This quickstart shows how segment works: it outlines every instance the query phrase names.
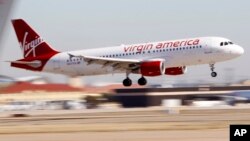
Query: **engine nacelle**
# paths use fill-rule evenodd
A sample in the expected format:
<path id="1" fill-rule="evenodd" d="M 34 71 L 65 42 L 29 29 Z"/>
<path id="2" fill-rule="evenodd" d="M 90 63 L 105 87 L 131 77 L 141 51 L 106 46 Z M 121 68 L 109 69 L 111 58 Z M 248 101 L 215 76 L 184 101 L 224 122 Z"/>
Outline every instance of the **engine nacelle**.
<path id="1" fill-rule="evenodd" d="M 150 61 L 146 62 L 142 62 L 140 65 L 140 73 L 144 76 L 156 76 L 163 75 L 165 72 L 165 66 L 164 61 Z"/>
<path id="2" fill-rule="evenodd" d="M 178 67 L 166 68 L 165 70 L 165 74 L 168 75 L 181 75 L 185 73 L 186 73 L 187 69 L 186 66 L 180 66 L 182 67 Z"/>

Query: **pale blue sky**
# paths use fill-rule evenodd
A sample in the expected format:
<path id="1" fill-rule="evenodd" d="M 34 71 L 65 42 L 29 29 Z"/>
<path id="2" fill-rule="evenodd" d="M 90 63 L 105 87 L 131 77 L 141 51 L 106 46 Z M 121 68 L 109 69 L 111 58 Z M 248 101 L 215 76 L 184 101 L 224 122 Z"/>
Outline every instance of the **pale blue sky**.
<path id="1" fill-rule="evenodd" d="M 230 75 L 234 75 L 233 80 L 237 79 L 250 78 L 249 54 L 250 16 L 250 1 L 246 0 L 187 0 L 111 0 L 50 0 L 19 0 L 14 7 L 11 18 L 23 18 L 43 36 L 55 49 L 62 51 L 76 50 L 125 44 L 175 39 L 182 38 L 202 36 L 220 36 L 228 38 L 234 42 L 244 47 L 245 53 L 242 57 L 228 62 L 216 64 L 217 78 L 210 78 L 210 70 L 208 65 L 189 67 L 187 74 L 178 77 L 164 76 L 150 79 L 151 82 L 159 82 L 159 80 L 166 82 L 179 81 L 184 80 L 188 82 L 199 80 L 205 80 L 211 82 L 220 82 Z M 16 37 L 9 21 L 8 23 L 6 33 L 5 41 L 2 45 L 4 54 L 0 60 L 13 60 L 21 58 L 21 54 Z M 0 73 L 16 77 L 32 75 L 38 75 L 41 73 L 34 73 L 27 71 L 9 67 L 8 63 L 0 63 Z M 98 81 L 106 81 L 107 76 L 111 82 L 121 82 L 125 75 L 114 75 L 111 80 L 109 75 L 98 77 L 85 77 L 85 81 L 91 82 Z M 49 75 L 43 72 L 42 75 L 54 78 L 54 81 L 65 81 L 65 77 L 58 75 Z M 139 76 L 133 76 L 135 83 Z M 228 69 L 233 69 L 233 71 L 226 73 Z"/>

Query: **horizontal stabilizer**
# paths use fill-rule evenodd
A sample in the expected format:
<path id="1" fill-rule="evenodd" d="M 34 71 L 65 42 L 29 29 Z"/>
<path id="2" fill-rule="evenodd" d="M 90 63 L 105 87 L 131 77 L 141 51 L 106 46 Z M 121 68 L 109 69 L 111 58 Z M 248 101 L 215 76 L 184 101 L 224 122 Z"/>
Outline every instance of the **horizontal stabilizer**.
<path id="1" fill-rule="evenodd" d="M 5 62 L 9 62 L 13 64 L 19 64 L 28 65 L 32 67 L 37 68 L 41 66 L 42 64 L 42 62 L 38 60 L 33 60 L 35 61 L 7 61 Z"/>

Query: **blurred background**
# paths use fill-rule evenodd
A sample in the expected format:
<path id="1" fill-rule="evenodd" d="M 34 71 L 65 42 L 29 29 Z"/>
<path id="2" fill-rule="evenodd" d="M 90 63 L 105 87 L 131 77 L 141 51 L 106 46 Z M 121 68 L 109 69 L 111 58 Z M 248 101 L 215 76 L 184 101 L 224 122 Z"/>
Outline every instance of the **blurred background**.
<path id="1" fill-rule="evenodd" d="M 246 124 L 250 122 L 249 105 L 250 100 L 249 47 L 250 1 L 245 0 L 211 0 L 207 1 L 193 0 L 186 1 L 178 0 L 138 0 L 134 1 L 112 0 L 101 1 L 95 0 L 76 0 L 72 1 L 64 0 L 0 0 L 0 139 L 6 140 L 29 139 L 21 134 L 37 133 L 31 139 L 52 140 L 46 136 L 40 137 L 40 133 L 47 135 L 46 133 L 70 133 L 66 135 L 51 135 L 56 140 L 58 136 L 65 140 L 79 140 L 83 137 L 87 137 L 93 140 L 100 140 L 99 135 L 105 140 L 129 139 L 134 140 L 160 140 L 173 139 L 178 140 L 188 139 L 227 140 L 228 124 Z M 115 74 L 95 76 L 88 76 L 71 78 L 62 75 L 34 72 L 13 68 L 6 61 L 19 59 L 23 57 L 11 23 L 11 19 L 21 18 L 25 20 L 50 44 L 57 50 L 67 51 L 146 42 L 205 36 L 219 36 L 228 38 L 245 49 L 245 54 L 236 59 L 214 65 L 218 75 L 215 79 L 210 76 L 210 70 L 209 65 L 189 66 L 186 74 L 178 76 L 162 76 L 147 78 L 149 83 L 145 88 L 135 85 L 125 89 L 121 83 L 124 78 L 125 74 Z M 132 81 L 137 81 L 140 75 L 131 75 Z M 79 138 L 75 138 L 75 132 L 79 132 Z"/>

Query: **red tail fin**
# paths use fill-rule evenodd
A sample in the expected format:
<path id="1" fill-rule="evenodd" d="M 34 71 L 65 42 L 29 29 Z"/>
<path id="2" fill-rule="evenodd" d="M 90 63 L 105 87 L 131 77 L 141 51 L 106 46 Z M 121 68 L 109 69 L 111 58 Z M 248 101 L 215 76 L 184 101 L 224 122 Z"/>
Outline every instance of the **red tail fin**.
<path id="1" fill-rule="evenodd" d="M 16 20 L 12 20 L 12 23 L 16 33 L 23 55 L 24 58 L 16 61 L 11 62 L 11 66 L 14 67 L 26 69 L 36 71 L 41 71 L 50 58 L 60 52 L 54 50 L 28 25 L 24 20 L 20 19 L 14 19 Z"/>
<path id="2" fill-rule="evenodd" d="M 37 57 L 45 55 L 54 54 L 59 53 L 53 49 L 37 34 L 24 20 L 20 19 L 14 19 L 16 20 L 12 20 L 12 23 L 16 33 L 23 55 L 24 58 Z"/>

